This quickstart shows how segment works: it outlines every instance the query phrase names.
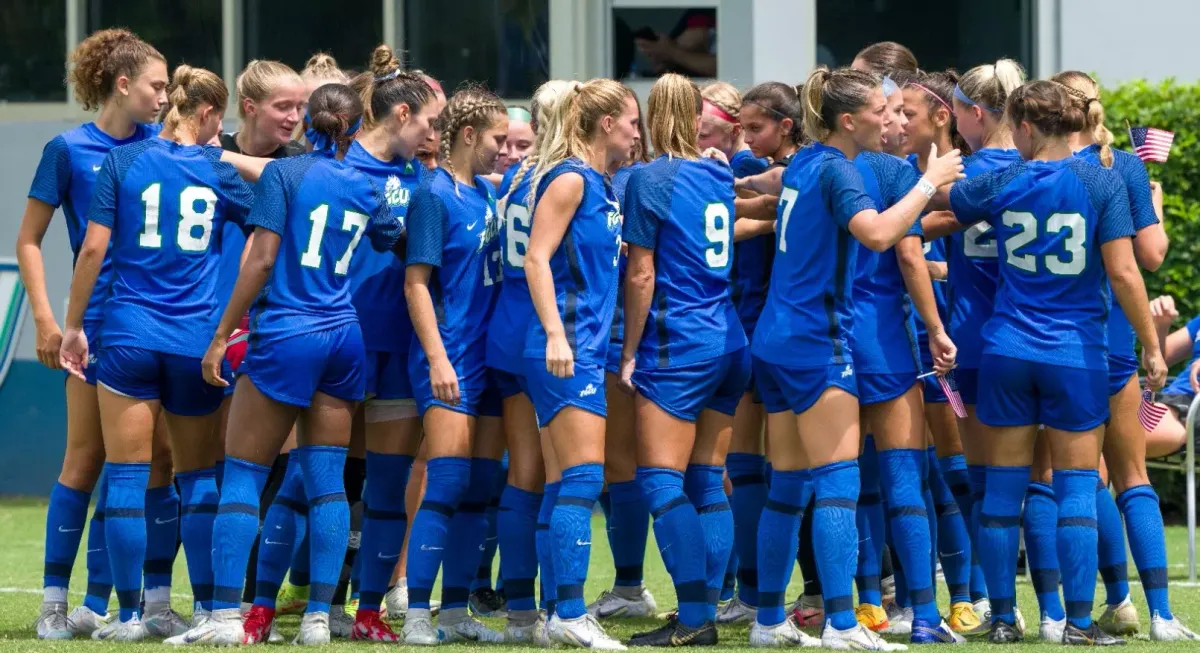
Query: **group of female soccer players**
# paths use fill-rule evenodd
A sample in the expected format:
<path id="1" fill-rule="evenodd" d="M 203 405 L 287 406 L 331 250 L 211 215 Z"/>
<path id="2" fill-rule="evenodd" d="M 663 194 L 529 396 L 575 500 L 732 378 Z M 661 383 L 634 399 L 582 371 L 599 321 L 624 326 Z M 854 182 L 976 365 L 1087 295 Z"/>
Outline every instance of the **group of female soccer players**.
<path id="1" fill-rule="evenodd" d="M 1146 478 L 1134 338 L 1142 345 L 1147 386 L 1161 388 L 1167 373 L 1139 268 L 1156 269 L 1167 250 L 1160 203 L 1138 158 L 1112 149 L 1095 81 L 1077 71 L 1030 83 L 1009 59 L 955 72 L 921 72 L 905 47 L 886 42 L 866 48 L 848 69 L 814 71 L 800 87 L 769 81 L 746 92 L 666 74 L 653 85 L 644 114 L 632 90 L 610 79 L 546 82 L 527 111 L 508 107 L 483 86 L 465 85 L 447 99 L 431 76 L 404 69 L 386 45 L 375 49 L 367 71 L 352 77 L 321 55 L 300 75 L 278 62 L 252 61 L 236 82 L 242 131 L 221 135 L 228 91 L 216 74 L 184 65 L 168 77 L 165 58 L 127 30 L 102 30 L 72 54 L 74 93 L 98 118 L 49 142 L 30 191 L 17 251 L 37 322 L 39 359 L 67 371 L 68 449 L 47 517 L 44 600 L 37 636 L 220 645 L 269 640 L 285 574 L 308 591 L 297 644 L 326 644 L 333 634 L 382 643 L 510 642 L 623 650 L 598 619 L 656 613 L 642 574 L 649 522 L 675 590 L 679 609 L 630 645 L 715 645 L 716 623 L 751 622 L 750 645 L 903 650 L 876 633 L 905 634 L 916 644 L 1021 640 L 1025 625 L 1013 601 L 1021 521 L 1045 639 L 1071 644 L 1114 644 L 1138 627 L 1125 576 L 1123 517 L 1157 640 L 1196 639 L 1169 611 L 1163 529 L 1156 496 Z M 60 332 L 47 299 L 39 244 L 57 207 L 65 214 L 76 264 L 65 325 Z M 473 590 L 494 503 L 507 626 L 498 633 L 477 619 Z M 585 604 L 595 503 L 604 506 L 616 572 L 614 588 Z M 102 477 L 89 533 L 87 598 L 68 615 L 66 592 L 92 492 Z M 196 607 L 189 624 L 170 608 L 171 568 L 182 541 Z M 358 498 L 365 504 L 353 567 L 359 608 L 348 625 L 341 582 Z M 789 611 L 784 596 L 798 558 L 806 593 Z M 950 616 L 943 620 L 935 591 L 938 562 L 950 593 Z M 1097 570 L 1109 590 L 1102 618 L 1091 620 Z M 409 483 L 416 457 L 424 460 L 424 483 Z M 408 602 L 390 600 L 397 574 Z M 400 634 L 384 620 L 404 610 Z M 120 612 L 106 617 L 114 586 Z M 441 603 L 430 598 L 440 569 Z"/>

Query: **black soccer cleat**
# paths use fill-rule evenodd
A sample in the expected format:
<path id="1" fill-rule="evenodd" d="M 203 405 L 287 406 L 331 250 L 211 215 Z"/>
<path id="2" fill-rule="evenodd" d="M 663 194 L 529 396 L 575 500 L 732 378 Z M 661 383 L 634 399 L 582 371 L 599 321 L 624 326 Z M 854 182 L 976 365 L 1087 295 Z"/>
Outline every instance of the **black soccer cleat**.
<path id="1" fill-rule="evenodd" d="M 1081 629 L 1073 625 L 1068 621 L 1064 630 L 1062 644 L 1076 646 L 1117 646 L 1126 644 L 1125 640 L 1106 633 L 1094 622 L 1086 629 Z"/>
<path id="2" fill-rule="evenodd" d="M 696 629 L 689 628 L 677 620 L 672 620 L 655 630 L 633 635 L 627 644 L 631 646 L 681 647 L 692 646 L 715 646 L 718 642 L 718 634 L 714 622 L 708 621 Z"/>
<path id="3" fill-rule="evenodd" d="M 989 641 L 994 644 L 1012 644 L 1021 642 L 1023 638 L 1019 630 L 1013 625 L 1002 621 L 996 620 L 992 624 L 988 637 Z"/>

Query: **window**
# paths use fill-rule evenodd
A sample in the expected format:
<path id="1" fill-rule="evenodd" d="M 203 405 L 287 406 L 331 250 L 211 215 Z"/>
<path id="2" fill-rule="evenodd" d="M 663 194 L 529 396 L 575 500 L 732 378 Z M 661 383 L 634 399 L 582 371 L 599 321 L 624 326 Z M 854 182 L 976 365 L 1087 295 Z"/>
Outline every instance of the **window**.
<path id="1" fill-rule="evenodd" d="M 115 27 L 126 27 L 159 50 L 167 60 L 169 71 L 182 63 L 205 68 L 220 75 L 221 69 L 221 45 L 222 21 L 221 0 L 188 0 L 184 2 L 177 0 L 87 0 L 87 29 L 89 33 L 101 29 Z"/>
<path id="2" fill-rule="evenodd" d="M 675 72 L 695 77 L 715 77 L 717 72 L 717 10 L 713 8 L 618 8 L 613 8 L 613 71 L 615 79 L 655 78 L 665 72 Z"/>
<path id="3" fill-rule="evenodd" d="M 66 67 L 66 7 L 64 2 L 49 2 L 45 0 L 4 0 L 0 5 L 0 102 L 61 102 L 66 100 L 66 90 L 63 83 Z"/>
<path id="4" fill-rule="evenodd" d="M 271 0 L 244 0 L 244 42 L 245 60 L 270 59 L 281 61 L 299 72 L 313 53 L 320 51 L 330 53 L 344 70 L 362 71 L 367 65 L 373 49 L 383 41 L 383 12 L 381 0 L 292 0 L 282 3 Z"/>
<path id="5" fill-rule="evenodd" d="M 832 66 L 849 66 L 858 51 L 873 42 L 896 41 L 910 47 L 923 70 L 942 70 L 952 67 L 962 72 L 976 65 L 993 62 L 1002 57 L 1014 58 L 1032 72 L 1033 13 L 1031 0 L 995 0 L 988 2 L 964 0 L 817 0 L 817 63 Z"/>
<path id="6" fill-rule="evenodd" d="M 501 97 L 512 98 L 530 97 L 538 86 L 549 79 L 549 0 L 454 0 L 452 11 L 448 11 L 450 4 L 442 0 L 407 0 L 404 4 L 404 46 L 413 67 L 422 69 L 441 82 L 448 93 L 465 80 L 484 83 Z"/>

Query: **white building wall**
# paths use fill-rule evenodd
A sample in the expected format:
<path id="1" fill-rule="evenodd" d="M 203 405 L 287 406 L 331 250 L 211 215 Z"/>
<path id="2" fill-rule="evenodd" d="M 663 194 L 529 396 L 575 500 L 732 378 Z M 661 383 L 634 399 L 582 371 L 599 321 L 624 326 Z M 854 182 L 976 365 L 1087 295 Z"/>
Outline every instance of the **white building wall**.
<path id="1" fill-rule="evenodd" d="M 1075 69 L 1097 74 L 1103 84 L 1109 85 L 1140 78 L 1157 81 L 1172 77 L 1185 82 L 1200 80 L 1200 39 L 1196 36 L 1200 25 L 1200 3 L 1195 0 L 1039 0 L 1043 3 L 1057 4 L 1059 37 L 1058 49 L 1060 69 Z"/>

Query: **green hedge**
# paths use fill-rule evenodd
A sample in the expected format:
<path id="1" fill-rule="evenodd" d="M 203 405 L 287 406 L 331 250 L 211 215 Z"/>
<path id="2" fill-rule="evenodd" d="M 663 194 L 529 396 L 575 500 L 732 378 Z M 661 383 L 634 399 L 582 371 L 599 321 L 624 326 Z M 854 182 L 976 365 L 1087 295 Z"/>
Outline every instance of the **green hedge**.
<path id="1" fill-rule="evenodd" d="M 1169 161 L 1165 164 L 1147 163 L 1150 178 L 1163 183 L 1165 223 L 1170 239 L 1169 253 L 1162 267 L 1156 273 L 1144 275 L 1150 298 L 1167 293 L 1174 297 L 1181 316 L 1177 327 L 1200 312 L 1200 150 L 1196 147 L 1200 134 L 1200 84 L 1183 84 L 1169 80 L 1158 84 L 1139 81 L 1104 90 L 1102 94 L 1108 125 L 1114 134 L 1116 147 L 1131 149 L 1126 125 L 1156 127 L 1173 131 L 1175 137 Z M 1177 519 L 1183 519 L 1185 504 L 1184 476 L 1178 473 L 1151 470 L 1151 480 L 1161 496 L 1164 514 Z"/>

